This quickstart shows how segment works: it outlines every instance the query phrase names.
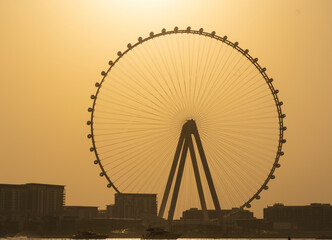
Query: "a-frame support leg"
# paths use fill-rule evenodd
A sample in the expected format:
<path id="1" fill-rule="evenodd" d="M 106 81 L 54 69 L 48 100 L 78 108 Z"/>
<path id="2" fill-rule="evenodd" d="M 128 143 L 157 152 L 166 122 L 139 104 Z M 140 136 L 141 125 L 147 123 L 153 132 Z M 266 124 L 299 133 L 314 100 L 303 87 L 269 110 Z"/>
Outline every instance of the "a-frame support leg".
<path id="1" fill-rule="evenodd" d="M 194 131 L 193 135 L 194 134 L 196 142 L 200 156 L 202 163 L 206 176 L 208 184 L 210 191 L 214 204 L 216 210 L 219 211 L 221 210 L 218 198 L 216 192 L 211 175 L 206 158 L 201 141 L 199 135 L 197 128 L 195 127 Z"/>
<path id="2" fill-rule="evenodd" d="M 180 185 L 182 177 L 186 158 L 188 150 L 188 141 L 186 141 L 185 140 L 184 145 L 182 152 L 181 159 L 179 165 L 179 167 L 175 184 L 172 198 L 170 208 L 168 217 L 168 221 L 169 223 L 173 220 L 176 203 L 178 196 Z"/>
<path id="3" fill-rule="evenodd" d="M 204 221 L 208 221 L 209 218 L 208 217 L 207 209 L 204 195 L 202 185 L 198 167 L 196 156 L 194 148 L 192 139 L 191 134 L 186 137 L 186 140 L 189 144 L 189 148 L 193 166 L 196 182 L 198 192 L 202 209 L 203 219 Z"/>
<path id="4" fill-rule="evenodd" d="M 178 143 L 176 151 L 174 157 L 170 172 L 168 180 L 166 186 L 158 215 L 161 219 L 163 217 L 166 205 L 169 195 L 172 184 L 177 166 L 182 147 L 183 147 L 183 144 L 187 128 L 187 125 L 184 125 L 181 132 Z"/>

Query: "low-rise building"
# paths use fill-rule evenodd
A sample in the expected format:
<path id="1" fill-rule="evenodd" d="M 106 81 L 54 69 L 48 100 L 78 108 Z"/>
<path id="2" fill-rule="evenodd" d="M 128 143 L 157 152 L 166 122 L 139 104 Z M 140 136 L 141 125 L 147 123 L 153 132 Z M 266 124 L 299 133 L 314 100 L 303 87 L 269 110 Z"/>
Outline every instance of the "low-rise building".
<path id="1" fill-rule="evenodd" d="M 313 203 L 309 205 L 303 206 L 285 206 L 282 204 L 278 203 L 263 209 L 264 220 L 270 222 L 274 230 L 278 230 L 283 231 L 287 230 L 296 231 L 332 231 L 332 206 L 329 204 Z"/>

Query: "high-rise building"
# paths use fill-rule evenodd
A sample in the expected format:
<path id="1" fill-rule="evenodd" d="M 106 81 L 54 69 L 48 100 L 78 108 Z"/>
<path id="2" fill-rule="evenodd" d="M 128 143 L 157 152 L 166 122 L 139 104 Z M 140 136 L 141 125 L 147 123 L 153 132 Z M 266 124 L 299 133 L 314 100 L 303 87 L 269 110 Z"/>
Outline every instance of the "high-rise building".
<path id="1" fill-rule="evenodd" d="M 34 217 L 53 216 L 59 214 L 63 210 L 65 194 L 63 185 L 53 185 L 45 184 L 29 183 L 27 184 L 18 185 L 12 184 L 0 184 L 0 214 L 3 218 L 8 217 L 12 218 L 21 217 Z"/>
<path id="2" fill-rule="evenodd" d="M 156 194 L 126 193 L 115 193 L 115 204 L 108 207 L 110 217 L 117 218 L 141 218 L 148 215 L 153 216 L 157 216 L 157 199 Z"/>

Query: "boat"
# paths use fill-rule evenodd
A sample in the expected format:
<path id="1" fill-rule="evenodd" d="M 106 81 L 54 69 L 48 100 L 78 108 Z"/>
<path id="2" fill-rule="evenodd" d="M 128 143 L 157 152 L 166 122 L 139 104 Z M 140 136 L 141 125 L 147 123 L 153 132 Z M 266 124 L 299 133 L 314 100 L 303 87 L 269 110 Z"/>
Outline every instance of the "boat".
<path id="1" fill-rule="evenodd" d="M 175 239 L 179 238 L 182 234 L 172 233 L 161 228 L 151 228 L 147 229 L 145 234 L 143 234 L 141 239 Z"/>
<path id="2" fill-rule="evenodd" d="M 85 231 L 87 232 L 79 232 L 71 237 L 74 239 L 105 239 L 109 237 L 107 234 L 100 234 L 89 231 Z"/>

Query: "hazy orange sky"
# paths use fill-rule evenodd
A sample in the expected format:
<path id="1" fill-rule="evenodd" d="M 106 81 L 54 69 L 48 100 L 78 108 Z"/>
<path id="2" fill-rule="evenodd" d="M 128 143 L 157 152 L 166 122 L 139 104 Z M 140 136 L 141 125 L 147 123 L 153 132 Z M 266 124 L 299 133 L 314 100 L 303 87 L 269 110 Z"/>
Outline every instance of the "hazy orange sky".
<path id="1" fill-rule="evenodd" d="M 283 111 L 288 115 L 284 122 L 288 129 L 285 134 L 287 142 L 284 147 L 285 155 L 281 160 L 281 168 L 276 171 L 276 179 L 269 183 L 270 189 L 262 194 L 262 199 L 251 204 L 256 215 L 261 216 L 263 207 L 279 202 L 287 204 L 332 203 L 331 178 L 332 174 L 331 147 L 332 129 L 330 125 L 332 121 L 332 83 L 331 79 L 332 71 L 332 2 L 327 0 L 275 1 L 206 0 L 181 1 L 171 0 L 67 1 L 63 0 L 45 1 L 30 1 L 0 0 L 0 64 L 2 113 L 1 118 L 1 153 L 0 183 L 11 183 L 16 184 L 34 182 L 66 185 L 66 205 L 78 205 L 105 206 L 113 201 L 113 192 L 106 188 L 106 179 L 99 177 L 99 168 L 93 164 L 94 156 L 89 150 L 91 143 L 86 137 L 89 132 L 86 122 L 90 116 L 86 109 L 91 106 L 90 95 L 95 93 L 94 83 L 101 80 L 100 72 L 107 69 L 109 60 L 115 60 L 117 51 L 124 51 L 128 42 L 135 42 L 138 36 L 147 36 L 150 31 L 159 32 L 163 28 L 170 29 L 175 27 L 184 28 L 191 26 L 194 30 L 203 27 L 205 31 L 216 31 L 219 36 L 227 35 L 232 42 L 238 41 L 243 49 L 248 48 L 253 57 L 258 57 L 261 65 L 267 68 L 267 74 L 275 79 L 274 86 L 280 90 L 279 97 L 284 102 Z"/>

